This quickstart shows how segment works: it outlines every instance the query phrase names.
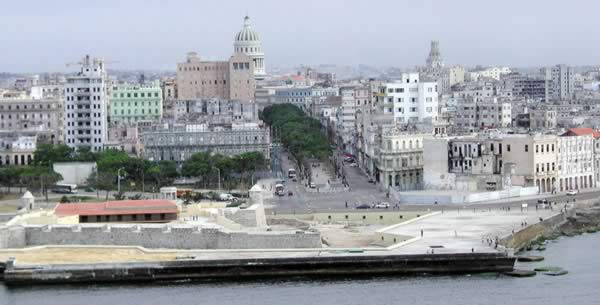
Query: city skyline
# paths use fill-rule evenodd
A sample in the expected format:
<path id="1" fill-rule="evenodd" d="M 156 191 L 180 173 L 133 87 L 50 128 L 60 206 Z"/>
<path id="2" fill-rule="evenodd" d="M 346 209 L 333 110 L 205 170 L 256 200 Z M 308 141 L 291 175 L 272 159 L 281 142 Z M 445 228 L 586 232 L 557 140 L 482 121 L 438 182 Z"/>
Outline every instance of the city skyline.
<path id="1" fill-rule="evenodd" d="M 79 60 L 82 53 L 105 58 L 110 69 L 129 70 L 134 69 L 175 70 L 176 64 L 189 51 L 196 51 L 202 58 L 223 60 L 232 55 L 234 35 L 242 28 L 244 15 L 248 14 L 256 31 L 260 34 L 265 53 L 269 60 L 268 69 L 278 66 L 329 64 L 410 67 L 424 63 L 430 40 L 439 40 L 442 55 L 446 64 L 483 65 L 501 65 L 525 67 L 551 65 L 557 63 L 576 65 L 600 63 L 600 54 L 594 51 L 599 46 L 590 38 L 600 22 L 593 16 L 595 3 L 580 1 L 550 5 L 537 1 L 528 2 L 506 1 L 493 5 L 464 1 L 448 3 L 440 1 L 423 1 L 416 3 L 399 3 L 388 1 L 373 3 L 353 2 L 349 5 L 341 1 L 286 3 L 284 12 L 276 9 L 283 4 L 275 1 L 266 1 L 249 5 L 240 1 L 229 1 L 217 4 L 176 1 L 166 9 L 160 1 L 128 1 L 116 10 L 113 1 L 83 4 L 67 0 L 48 3 L 8 3 L 0 22 L 4 29 L 17 29 L 3 33 L 4 44 L 16 47 L 0 49 L 0 70 L 4 72 L 57 72 L 72 71 L 64 65 Z M 293 17 L 291 12 L 307 12 Z M 348 33 L 362 33 L 353 36 Z"/>

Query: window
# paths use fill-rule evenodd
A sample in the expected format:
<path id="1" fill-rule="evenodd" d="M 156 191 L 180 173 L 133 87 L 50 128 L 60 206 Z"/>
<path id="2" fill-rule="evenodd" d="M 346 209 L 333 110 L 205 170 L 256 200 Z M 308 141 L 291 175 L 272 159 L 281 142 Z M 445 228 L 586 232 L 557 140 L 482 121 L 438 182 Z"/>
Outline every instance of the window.
<path id="1" fill-rule="evenodd" d="M 511 150 L 511 145 L 509 144 L 507 144 L 507 152 L 510 152 Z"/>
<path id="2" fill-rule="evenodd" d="M 526 153 L 527 151 L 528 153 L 528 145 L 525 145 L 524 149 Z"/>

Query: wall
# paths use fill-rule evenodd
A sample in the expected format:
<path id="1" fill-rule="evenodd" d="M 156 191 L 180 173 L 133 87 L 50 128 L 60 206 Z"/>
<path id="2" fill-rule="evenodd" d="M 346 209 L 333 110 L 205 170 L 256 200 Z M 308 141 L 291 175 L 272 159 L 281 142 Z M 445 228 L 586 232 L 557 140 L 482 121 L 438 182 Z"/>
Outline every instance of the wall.
<path id="1" fill-rule="evenodd" d="M 53 166 L 54 171 L 62 175 L 63 179 L 60 183 L 71 184 L 83 185 L 87 185 L 87 180 L 91 174 L 95 172 L 96 168 L 96 162 L 63 162 L 61 163 L 54 163 Z"/>
<path id="2" fill-rule="evenodd" d="M 550 233 L 563 223 L 565 222 L 567 218 L 571 215 L 572 211 L 568 211 L 566 214 L 564 213 L 557 214 L 544 220 L 543 221 L 529 226 L 515 233 L 505 237 L 500 240 L 500 244 L 501 244 L 508 248 L 512 248 L 518 250 L 524 247 L 539 236 Z"/>
<path id="3" fill-rule="evenodd" d="M 119 224 L 111 225 L 88 224 L 86 225 L 58 225 L 48 226 L 36 225 L 5 227 L 0 228 L 0 248 L 19 248 L 27 246 L 50 245 L 135 245 L 150 248 L 195 249 L 235 249 L 258 248 L 321 248 L 320 234 L 304 232 L 259 232 L 253 233 L 226 231 L 218 228 L 203 227 L 191 225 L 168 225 L 164 224 L 148 225 Z"/>

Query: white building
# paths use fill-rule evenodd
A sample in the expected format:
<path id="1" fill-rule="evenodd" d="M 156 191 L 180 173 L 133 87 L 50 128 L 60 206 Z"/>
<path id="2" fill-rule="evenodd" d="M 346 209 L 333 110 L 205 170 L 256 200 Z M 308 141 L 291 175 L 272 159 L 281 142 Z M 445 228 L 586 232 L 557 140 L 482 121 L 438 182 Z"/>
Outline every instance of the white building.
<path id="1" fill-rule="evenodd" d="M 480 79 L 481 78 L 494 78 L 492 79 L 500 80 L 501 76 L 507 74 L 511 73 L 511 72 L 510 68 L 506 67 L 489 67 L 487 68 L 469 72 L 469 77 L 471 81 L 476 81 Z"/>
<path id="2" fill-rule="evenodd" d="M 252 60 L 254 64 L 254 74 L 256 79 L 264 79 L 266 74 L 265 63 L 265 58 L 260 38 L 257 32 L 256 32 L 251 28 L 250 19 L 247 15 L 244 19 L 244 24 L 242 30 L 235 36 L 234 49 L 235 53 L 242 53 L 248 55 Z"/>
<path id="3" fill-rule="evenodd" d="M 65 124 L 65 144 L 74 148 L 88 147 L 93 151 L 102 151 L 103 145 L 107 138 L 107 76 L 103 60 L 96 58 L 92 59 L 88 54 L 81 63 L 81 71 L 75 75 L 69 76 L 65 88 L 65 116 L 64 120 Z"/>
<path id="4" fill-rule="evenodd" d="M 384 113 L 393 113 L 396 122 L 404 124 L 424 121 L 425 120 L 437 120 L 438 112 L 438 92 L 436 82 L 420 82 L 418 73 L 403 73 L 401 79 L 394 82 L 383 84 L 380 88 L 377 97 L 377 102 L 382 104 L 384 109 Z"/>
<path id="5" fill-rule="evenodd" d="M 564 65 L 555 65 L 557 66 L 542 69 L 542 73 L 546 80 L 546 85 L 547 93 L 548 97 L 557 100 L 564 100 L 572 98 L 574 94 L 574 81 L 575 73 L 573 67 L 568 66 Z"/>

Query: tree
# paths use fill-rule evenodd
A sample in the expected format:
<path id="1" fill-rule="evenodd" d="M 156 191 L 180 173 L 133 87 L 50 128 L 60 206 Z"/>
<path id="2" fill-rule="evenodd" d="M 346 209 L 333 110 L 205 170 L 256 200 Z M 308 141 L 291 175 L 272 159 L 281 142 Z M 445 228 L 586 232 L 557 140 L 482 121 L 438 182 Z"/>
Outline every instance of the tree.
<path id="1" fill-rule="evenodd" d="M 146 173 L 156 184 L 158 188 L 171 184 L 176 177 L 178 176 L 176 164 L 174 161 L 160 161 L 159 163 L 153 164 L 147 169 Z"/>
<path id="2" fill-rule="evenodd" d="M 105 200 L 108 200 L 109 195 L 109 191 L 116 188 L 116 179 L 117 179 L 116 175 L 108 172 L 99 172 L 97 173 L 93 173 L 88 177 L 87 182 L 88 185 L 98 190 L 102 190 L 106 192 Z"/>

